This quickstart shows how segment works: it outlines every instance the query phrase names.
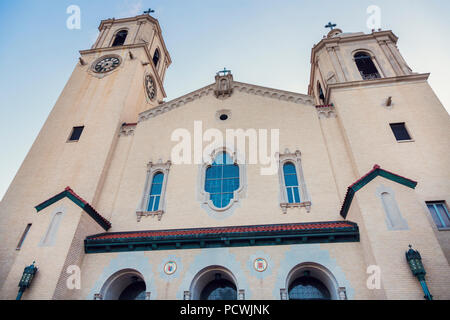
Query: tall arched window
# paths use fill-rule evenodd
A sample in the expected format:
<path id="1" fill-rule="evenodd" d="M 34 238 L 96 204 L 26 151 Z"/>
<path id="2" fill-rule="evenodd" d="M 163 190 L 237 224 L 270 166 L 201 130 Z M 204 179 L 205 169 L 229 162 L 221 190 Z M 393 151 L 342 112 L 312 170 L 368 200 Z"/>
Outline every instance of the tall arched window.
<path id="1" fill-rule="evenodd" d="M 223 208 L 229 205 L 234 196 L 234 191 L 239 188 L 239 166 L 234 163 L 229 155 L 225 152 L 221 152 L 216 157 L 211 166 L 206 169 L 205 184 L 205 191 L 210 194 L 210 199 L 216 208 Z"/>
<path id="2" fill-rule="evenodd" d="M 294 164 L 290 162 L 286 162 L 283 166 L 284 179 L 285 183 L 287 197 L 288 203 L 301 203 L 300 199 L 299 186 L 297 177 L 296 168 Z"/>
<path id="3" fill-rule="evenodd" d="M 159 49 L 156 49 L 154 53 L 153 59 L 153 63 L 156 68 L 158 65 L 159 60 L 160 58 L 160 54 Z"/>
<path id="4" fill-rule="evenodd" d="M 368 53 L 362 52 L 357 52 L 354 56 L 355 62 L 360 73 L 363 79 L 363 80 L 367 80 L 380 78 L 380 75 L 376 67 L 373 62 L 371 57 Z"/>
<path id="5" fill-rule="evenodd" d="M 149 200 L 148 207 L 147 211 L 151 212 L 158 211 L 162 189 L 164 177 L 164 173 L 158 172 L 153 177 L 151 186 L 150 191 L 150 195 Z"/>
<path id="6" fill-rule="evenodd" d="M 116 35 L 112 45 L 113 47 L 116 46 L 120 46 L 124 45 L 128 32 L 127 30 L 120 30 Z"/>

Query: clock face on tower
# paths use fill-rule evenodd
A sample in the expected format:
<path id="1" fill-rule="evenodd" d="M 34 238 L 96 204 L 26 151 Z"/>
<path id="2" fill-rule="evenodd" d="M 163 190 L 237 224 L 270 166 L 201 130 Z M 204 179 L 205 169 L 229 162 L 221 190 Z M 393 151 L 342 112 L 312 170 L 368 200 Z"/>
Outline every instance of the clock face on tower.
<path id="1" fill-rule="evenodd" d="M 102 58 L 95 63 L 93 67 L 93 70 L 98 73 L 105 73 L 113 70 L 117 68 L 120 64 L 120 60 L 118 57 L 110 56 L 108 57 Z"/>
<path id="2" fill-rule="evenodd" d="M 147 95 L 150 100 L 152 100 L 155 98 L 156 94 L 157 93 L 155 84 L 153 78 L 150 76 L 152 75 L 146 75 L 145 80 L 145 86 Z"/>

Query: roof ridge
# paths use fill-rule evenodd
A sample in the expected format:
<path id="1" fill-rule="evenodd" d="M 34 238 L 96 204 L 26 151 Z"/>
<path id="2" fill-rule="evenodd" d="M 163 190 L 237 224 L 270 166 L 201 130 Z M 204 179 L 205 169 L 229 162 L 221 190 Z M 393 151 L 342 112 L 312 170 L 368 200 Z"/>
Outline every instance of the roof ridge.
<path id="1" fill-rule="evenodd" d="M 353 183 L 348 187 L 343 203 L 341 207 L 340 214 L 342 217 L 346 218 L 353 198 L 354 194 L 378 176 L 381 176 L 392 181 L 399 183 L 406 186 L 414 189 L 418 182 L 387 170 L 381 168 L 381 165 L 375 164 L 371 170 Z"/>
<path id="2" fill-rule="evenodd" d="M 111 223 L 99 213 L 95 209 L 92 205 L 91 205 L 84 199 L 80 196 L 68 185 L 63 191 L 59 193 L 39 204 L 35 208 L 38 212 L 44 209 L 65 197 L 67 197 L 89 215 L 106 231 L 110 229 Z M 77 199 L 81 204 L 74 200 Z"/>
<path id="3" fill-rule="evenodd" d="M 309 104 L 309 105 L 314 106 L 313 97 L 306 94 L 288 91 L 241 82 L 236 81 L 232 81 L 232 88 L 247 93 L 295 103 Z M 160 105 L 149 109 L 140 113 L 138 117 L 138 122 L 144 121 L 177 108 L 195 100 L 199 99 L 214 92 L 215 82 L 208 85 L 171 100 Z"/>

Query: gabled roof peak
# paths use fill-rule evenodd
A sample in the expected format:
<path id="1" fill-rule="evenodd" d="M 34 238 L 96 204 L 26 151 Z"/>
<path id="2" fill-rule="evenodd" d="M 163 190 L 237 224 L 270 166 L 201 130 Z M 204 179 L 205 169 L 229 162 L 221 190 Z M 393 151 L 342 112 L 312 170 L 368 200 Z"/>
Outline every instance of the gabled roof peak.
<path id="1" fill-rule="evenodd" d="M 343 218 L 346 218 L 353 198 L 355 193 L 366 185 L 378 176 L 381 176 L 392 181 L 396 182 L 413 189 L 416 187 L 417 183 L 416 181 L 404 177 L 383 169 L 377 164 L 373 165 L 373 169 L 349 186 L 341 209 L 340 214 Z"/>
<path id="2" fill-rule="evenodd" d="M 63 191 L 57 194 L 45 201 L 34 207 L 38 212 L 44 209 L 58 201 L 66 197 L 68 198 L 94 219 L 105 231 L 109 230 L 111 226 L 111 223 L 97 212 L 89 203 L 77 194 L 68 186 Z"/>
<path id="3" fill-rule="evenodd" d="M 232 81 L 232 86 L 233 92 L 244 92 L 250 94 L 266 97 L 299 104 L 305 104 L 314 106 L 314 101 L 313 97 L 308 95 L 260 86 L 236 81 Z M 138 122 L 144 121 L 177 108 L 193 101 L 215 93 L 217 83 L 213 83 L 211 84 L 175 99 L 164 103 L 156 107 L 150 109 L 139 114 L 139 118 Z"/>

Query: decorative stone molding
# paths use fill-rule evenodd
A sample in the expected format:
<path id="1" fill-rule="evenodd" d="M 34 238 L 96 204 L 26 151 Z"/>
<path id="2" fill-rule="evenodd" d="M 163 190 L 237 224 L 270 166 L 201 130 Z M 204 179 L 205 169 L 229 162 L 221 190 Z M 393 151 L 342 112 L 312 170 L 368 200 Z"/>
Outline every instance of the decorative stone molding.
<path id="1" fill-rule="evenodd" d="M 236 90 L 240 92 L 256 95 L 299 104 L 314 105 L 314 100 L 312 96 L 269 88 L 233 81 L 232 84 L 232 91 Z M 193 101 L 209 95 L 215 92 L 217 83 L 214 83 L 175 99 L 158 106 L 145 111 L 139 114 L 139 118 L 138 122 L 144 121 L 185 105 Z"/>
<path id="2" fill-rule="evenodd" d="M 345 82 L 337 83 L 328 85 L 328 89 L 326 93 L 326 97 L 325 101 L 329 101 L 331 95 L 331 91 L 335 89 L 341 89 L 345 88 L 359 90 L 360 88 L 369 87 L 384 86 L 390 84 L 396 84 L 416 82 L 422 82 L 428 80 L 430 73 L 425 73 L 423 74 L 414 74 L 392 77 L 387 77 L 369 80 L 361 80 Z"/>
<path id="3" fill-rule="evenodd" d="M 214 84 L 212 84 L 192 92 L 188 94 L 165 103 L 159 106 L 150 109 L 139 114 L 139 118 L 138 122 L 144 121 L 175 109 L 184 105 L 190 102 L 201 98 L 209 95 L 214 92 Z"/>
<path id="4" fill-rule="evenodd" d="M 216 98 L 223 99 L 225 99 L 231 96 L 233 92 L 233 77 L 231 73 L 225 74 L 226 75 L 221 75 L 218 73 L 215 77 L 216 82 L 215 85 L 215 89 L 214 91 Z"/>
<path id="5" fill-rule="evenodd" d="M 279 154 L 279 166 L 278 170 L 280 189 L 280 206 L 282 210 L 283 214 L 286 214 L 288 208 L 294 208 L 305 207 L 307 212 L 310 213 L 311 203 L 310 198 L 307 190 L 302 168 L 301 161 L 301 153 L 298 149 L 293 153 L 290 152 L 289 149 L 285 149 L 285 154 Z M 286 191 L 283 168 L 284 164 L 288 162 L 292 163 L 295 165 L 299 187 L 300 199 L 301 203 L 288 203 L 288 197 Z"/>
<path id="6" fill-rule="evenodd" d="M 240 92 L 243 92 L 260 96 L 267 97 L 283 101 L 286 101 L 298 104 L 303 104 L 314 105 L 314 100 L 312 96 L 296 93 L 269 88 L 259 86 L 245 83 L 237 82 L 233 81 L 233 88 Z"/>
<path id="7" fill-rule="evenodd" d="M 298 208 L 305 207 L 308 213 L 309 211 L 310 213 L 311 202 L 309 201 L 305 202 L 297 203 L 280 203 L 280 207 L 281 207 L 284 214 L 286 214 L 288 208 Z"/>
<path id="8" fill-rule="evenodd" d="M 137 123 L 134 123 L 130 124 L 123 124 L 120 130 L 119 135 L 120 136 L 133 136 L 136 128 Z"/>
<path id="9" fill-rule="evenodd" d="M 334 105 L 333 104 L 329 104 L 327 105 L 317 105 L 316 108 L 318 115 L 319 118 L 335 118 L 337 117 Z"/>
<path id="10" fill-rule="evenodd" d="M 236 152 L 233 152 L 225 147 L 220 147 L 212 152 L 209 159 L 199 166 L 198 189 L 198 200 L 200 201 L 202 208 L 206 210 L 211 217 L 218 219 L 222 219 L 228 217 L 233 213 L 235 208 L 240 202 L 240 201 L 245 195 L 247 181 L 246 174 L 246 165 L 238 163 L 238 157 Z M 206 170 L 210 167 L 217 155 L 222 152 L 224 152 L 231 156 L 233 163 L 239 166 L 239 188 L 233 192 L 233 197 L 228 205 L 222 208 L 217 208 L 210 199 L 210 193 L 205 190 Z"/>
<path id="11" fill-rule="evenodd" d="M 149 216 L 158 217 L 158 221 L 160 221 L 165 211 L 165 199 L 168 177 L 169 172 L 171 164 L 170 160 L 164 163 L 163 163 L 161 159 L 155 164 L 150 161 L 147 166 L 147 175 L 144 190 L 140 204 L 136 211 L 137 221 L 140 222 L 141 218 Z M 160 196 L 159 205 L 159 210 L 155 211 L 148 211 L 148 206 L 150 195 L 150 189 L 152 184 L 153 176 L 158 173 L 164 173 L 163 183 Z"/>

